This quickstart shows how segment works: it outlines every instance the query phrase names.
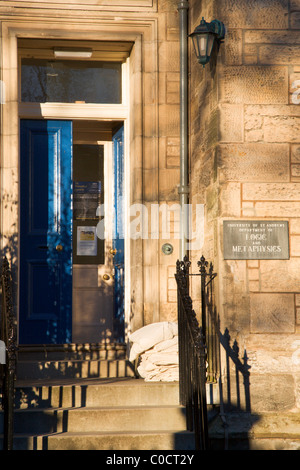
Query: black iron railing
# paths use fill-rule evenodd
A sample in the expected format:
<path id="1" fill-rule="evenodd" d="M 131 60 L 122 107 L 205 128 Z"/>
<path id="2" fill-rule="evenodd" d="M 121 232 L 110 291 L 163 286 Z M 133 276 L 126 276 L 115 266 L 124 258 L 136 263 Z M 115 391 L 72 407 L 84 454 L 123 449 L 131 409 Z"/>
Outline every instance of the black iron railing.
<path id="1" fill-rule="evenodd" d="M 1 378 L 2 382 L 2 406 L 4 414 L 4 427 L 3 450 L 13 450 L 13 423 L 15 384 L 16 362 L 17 356 L 16 333 L 16 328 L 13 310 L 11 283 L 11 273 L 6 256 L 3 260 L 1 275 L 2 303 L 1 316 L 1 340 L 5 343 L 6 351 L 6 357 L 5 364 L 1 366 L 2 370 Z"/>
<path id="2" fill-rule="evenodd" d="M 214 297 L 214 289 L 213 284 L 214 280 L 217 275 L 214 271 L 212 263 L 208 263 L 202 255 L 198 263 L 200 274 L 190 274 L 194 276 L 200 275 L 201 279 L 201 322 L 207 350 L 207 383 L 217 383 L 220 372 L 220 330 L 219 319 L 216 308 Z"/>
<path id="3" fill-rule="evenodd" d="M 179 358 L 179 379 L 180 403 L 186 407 L 187 421 L 187 429 L 195 433 L 195 450 L 209 450 L 208 425 L 206 390 L 206 384 L 216 382 L 219 374 L 219 332 L 216 311 L 213 300 L 213 281 L 216 276 L 211 263 L 209 267 L 207 262 L 203 256 L 198 263 L 200 273 L 194 275 L 201 277 L 201 314 L 200 325 L 193 307 L 193 303 L 189 293 L 190 277 L 195 274 L 189 273 L 191 264 L 186 256 L 183 261 L 177 261 L 175 278 L 177 282 L 178 304 Z"/>

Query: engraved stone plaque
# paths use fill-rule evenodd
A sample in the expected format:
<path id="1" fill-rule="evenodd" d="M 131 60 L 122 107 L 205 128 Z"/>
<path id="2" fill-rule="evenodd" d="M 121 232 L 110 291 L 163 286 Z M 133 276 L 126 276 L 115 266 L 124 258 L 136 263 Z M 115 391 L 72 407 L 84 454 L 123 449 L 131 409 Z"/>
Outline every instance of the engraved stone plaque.
<path id="1" fill-rule="evenodd" d="M 254 220 L 230 220 L 223 222 L 223 237 L 224 259 L 233 259 L 242 260 L 247 259 L 251 260 L 256 259 L 272 260 L 277 259 L 289 259 L 289 238 L 288 221 Z"/>

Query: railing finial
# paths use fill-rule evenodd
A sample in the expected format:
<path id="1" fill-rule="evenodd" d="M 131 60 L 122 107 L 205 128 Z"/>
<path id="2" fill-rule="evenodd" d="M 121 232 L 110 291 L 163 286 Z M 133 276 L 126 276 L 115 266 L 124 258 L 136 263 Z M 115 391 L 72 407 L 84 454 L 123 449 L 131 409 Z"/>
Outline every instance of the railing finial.
<path id="1" fill-rule="evenodd" d="M 201 275 L 205 275 L 206 273 L 206 269 L 208 265 L 208 261 L 206 261 L 205 257 L 202 255 L 200 259 L 197 263 L 198 267 L 199 265 L 199 270 Z"/>

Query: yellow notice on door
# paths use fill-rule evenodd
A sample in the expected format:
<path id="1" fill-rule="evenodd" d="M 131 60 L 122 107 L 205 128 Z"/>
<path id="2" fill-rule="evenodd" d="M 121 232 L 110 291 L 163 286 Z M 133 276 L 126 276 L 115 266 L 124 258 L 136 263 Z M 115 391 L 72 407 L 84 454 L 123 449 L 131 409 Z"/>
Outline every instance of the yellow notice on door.
<path id="1" fill-rule="evenodd" d="M 90 226 L 77 226 L 77 256 L 97 256 L 97 244 L 96 227 Z"/>

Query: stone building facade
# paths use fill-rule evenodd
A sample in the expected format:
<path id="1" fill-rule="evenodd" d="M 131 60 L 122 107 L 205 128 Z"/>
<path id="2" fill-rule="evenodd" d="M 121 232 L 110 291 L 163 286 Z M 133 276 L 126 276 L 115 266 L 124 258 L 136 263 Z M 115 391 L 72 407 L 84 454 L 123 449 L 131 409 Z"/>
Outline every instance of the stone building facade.
<path id="1" fill-rule="evenodd" d="M 203 251 L 209 259 L 213 259 L 218 276 L 218 297 L 222 332 L 228 329 L 232 342 L 237 341 L 241 353 L 247 355 L 250 377 L 250 391 L 253 410 L 261 411 L 298 409 L 299 405 L 299 280 L 300 273 L 299 248 L 299 160 L 297 156 L 299 143 L 299 103 L 297 99 L 298 81 L 299 1 L 251 1 L 239 2 L 226 0 L 215 1 L 190 2 L 190 30 L 194 30 L 202 16 L 211 20 L 215 17 L 225 23 L 226 37 L 219 51 L 217 64 L 202 70 L 191 56 L 191 90 L 192 96 L 190 112 L 190 168 L 191 200 L 205 204 L 205 242 Z M 289 228 L 289 259 L 224 259 L 223 222 L 227 220 L 242 221 L 287 221 Z"/>
<path id="2" fill-rule="evenodd" d="M 215 59 L 203 69 L 197 62 L 189 42 L 189 203 L 204 209 L 204 244 L 189 254 L 194 264 L 201 255 L 212 261 L 218 274 L 216 296 L 221 322 L 221 334 L 227 329 L 231 337 L 248 356 L 253 410 L 299 409 L 300 353 L 300 221 L 299 217 L 300 149 L 299 118 L 300 60 L 299 56 L 300 24 L 300 4 L 298 0 L 239 0 L 188 0 L 188 28 L 191 33 L 203 17 L 209 22 L 215 18 L 225 23 L 226 35 Z M 85 121 L 89 129 L 95 128 L 96 141 L 112 142 L 113 125 L 104 123 L 123 123 L 125 130 L 125 209 L 128 229 L 132 221 L 142 221 L 129 210 L 134 205 L 143 205 L 144 236 L 125 238 L 125 334 L 152 322 L 177 320 L 177 301 L 174 271 L 179 254 L 178 225 L 174 223 L 167 237 L 161 228 L 153 229 L 154 208 L 177 205 L 180 174 L 180 103 L 179 20 L 177 0 L 97 0 L 45 1 L 1 0 L 0 5 L 1 39 L 1 236 L 2 249 L 10 255 L 13 264 L 17 311 L 20 307 L 19 284 L 20 167 L 20 119 L 71 120 L 74 124 Z M 20 100 L 20 66 L 22 57 L 47 58 L 55 46 L 77 47 L 87 45 L 97 52 L 98 60 L 118 61 L 126 65 L 123 83 L 123 101 L 118 105 L 75 103 L 43 103 L 38 106 Z M 224 259 L 223 221 L 288 221 L 289 259 Z M 94 266 L 86 266 L 85 270 L 73 277 L 73 307 L 85 298 L 78 312 L 73 311 L 73 342 L 96 342 L 103 339 L 102 334 L 111 328 L 109 322 L 99 333 L 95 325 L 104 319 L 96 313 L 101 297 L 102 271 Z M 199 286 L 193 284 L 193 298 L 196 306 L 199 299 Z M 173 252 L 166 255 L 161 249 L 166 242 L 172 244 Z M 87 133 L 83 124 L 78 133 Z M 81 337 L 84 324 L 87 332 Z M 92 324 L 93 335 L 87 325 Z"/>

